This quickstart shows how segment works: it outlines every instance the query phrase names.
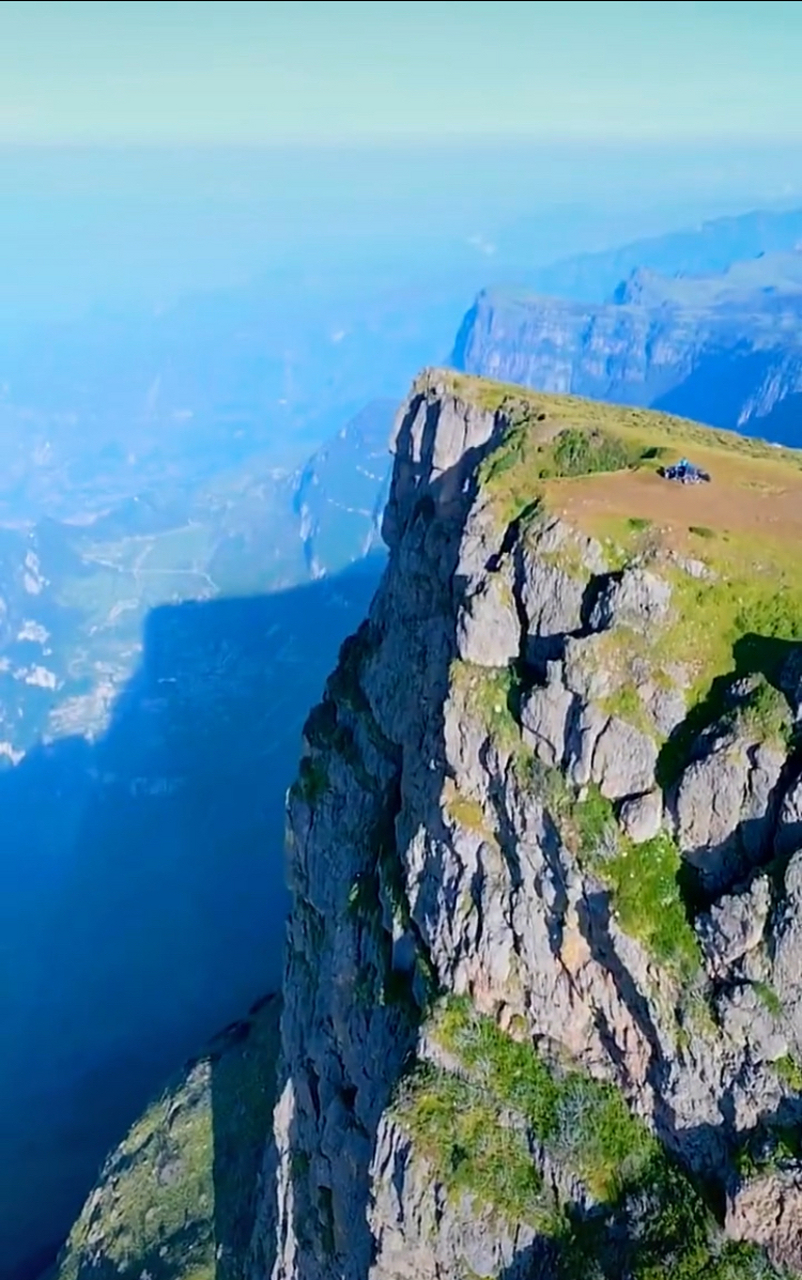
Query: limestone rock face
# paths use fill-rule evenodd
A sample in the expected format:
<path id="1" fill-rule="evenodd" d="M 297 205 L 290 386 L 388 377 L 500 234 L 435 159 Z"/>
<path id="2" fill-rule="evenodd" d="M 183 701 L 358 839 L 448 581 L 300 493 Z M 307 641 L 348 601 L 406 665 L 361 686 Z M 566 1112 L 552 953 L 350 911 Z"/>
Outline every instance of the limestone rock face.
<path id="1" fill-rule="evenodd" d="M 668 611 L 671 597 L 671 589 L 669 583 L 652 572 L 639 568 L 626 571 L 618 577 L 613 577 L 605 586 L 594 605 L 590 620 L 591 628 L 601 630 L 618 625 L 646 629 L 665 618 Z"/>
<path id="2" fill-rule="evenodd" d="M 545 684 L 532 690 L 522 704 L 521 713 L 522 732 L 524 740 L 545 764 L 561 768 L 565 756 L 567 735 L 571 713 L 575 701 L 574 694 L 564 686 L 562 675 L 562 668 L 560 662 L 549 662 Z"/>
<path id="3" fill-rule="evenodd" d="M 601 731 L 593 748 L 591 771 L 591 779 L 599 785 L 602 794 L 610 799 L 618 799 L 647 791 L 653 784 L 658 752 L 654 739 L 618 717 L 611 717 Z"/>
<path id="4" fill-rule="evenodd" d="M 752 742 L 738 734 L 728 734 L 713 742 L 709 753 L 690 763 L 681 778 L 676 799 L 677 831 L 680 847 L 690 863 L 697 868 L 704 884 L 714 891 L 735 881 L 763 858 L 773 838 L 775 793 L 785 761 L 785 754 L 772 745 Z"/>
<path id="5" fill-rule="evenodd" d="M 734 964 L 761 943 L 771 907 L 771 892 L 768 878 L 764 876 L 754 880 L 750 889 L 742 894 L 724 896 L 714 903 L 710 911 L 700 916 L 696 925 L 706 960 L 714 977 L 724 977 Z"/>
<path id="6" fill-rule="evenodd" d="M 510 575 L 498 572 L 486 576 L 466 598 L 459 612 L 457 622 L 457 652 L 463 661 L 485 667 L 505 667 L 518 657 L 521 643 L 521 629 L 515 606 Z"/>
<path id="7" fill-rule="evenodd" d="M 350 641 L 304 731 L 304 760 L 288 801 L 288 863 L 293 906 L 288 928 L 278 1095 L 253 1244 L 251 1280 L 435 1280 L 482 1276 L 557 1279 L 566 1242 L 554 1223 L 568 1210 L 587 1231 L 604 1226 L 596 1275 L 617 1278 L 644 1267 L 644 1241 L 680 1184 L 687 1204 L 695 1177 L 714 1183 L 731 1204 L 726 1223 L 715 1222 L 699 1199 L 713 1258 L 745 1240 L 794 1267 L 792 1181 L 737 1190 L 737 1152 L 758 1132 L 798 1114 L 792 1064 L 802 1042 L 802 851 L 790 859 L 776 893 L 767 874 L 780 828 L 792 830 L 799 815 L 788 753 L 744 720 L 707 733 L 667 783 L 663 755 L 667 737 L 683 724 L 691 678 L 672 658 L 670 638 L 678 624 L 675 560 L 608 564 L 604 546 L 546 508 L 501 518 L 486 483 L 486 464 L 515 423 L 514 399 L 463 398 L 457 380 L 431 373 L 418 381 L 397 422 L 395 469 L 384 527 L 391 556 L 367 620 Z M 615 1156 L 595 1150 L 611 1133 L 628 1134 L 626 1180 Z M 659 1262 L 681 1275 L 680 1239 Z M 635 1167 L 664 1170 L 657 1181 L 631 1182 Z M 691 871 L 701 886 L 699 902 L 681 896 Z"/>
<path id="8" fill-rule="evenodd" d="M 789 787 L 782 799 L 775 837 L 775 850 L 779 856 L 784 857 L 792 854 L 802 849 L 802 774 Z"/>
<path id="9" fill-rule="evenodd" d="M 727 1208 L 727 1228 L 735 1239 L 758 1241 L 766 1246 L 770 1258 L 775 1265 L 796 1273 L 802 1271 L 802 1164 L 793 1168 L 780 1170 L 748 1182 L 733 1195 Z"/>

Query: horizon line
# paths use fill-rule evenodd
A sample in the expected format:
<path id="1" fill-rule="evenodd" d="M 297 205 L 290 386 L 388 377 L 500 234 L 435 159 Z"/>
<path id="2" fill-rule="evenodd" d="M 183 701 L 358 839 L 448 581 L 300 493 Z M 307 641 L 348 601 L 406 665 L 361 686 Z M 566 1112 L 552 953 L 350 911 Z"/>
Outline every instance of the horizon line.
<path id="1" fill-rule="evenodd" d="M 802 151 L 802 137 L 780 138 L 756 134 L 747 136 L 683 134 L 660 136 L 649 134 L 616 136 L 578 133 L 559 134 L 491 133 L 480 132 L 473 134 L 454 133 L 430 134 L 349 135 L 344 137 L 301 135 L 266 139 L 132 138 L 3 138 L 0 134 L 0 152 L 130 152 L 137 151 L 160 152 L 173 151 L 278 152 L 403 150 L 410 149 L 424 150 L 487 147 L 550 149 L 569 147 L 621 150 L 651 148 L 684 150 L 690 155 L 716 148 L 737 151 Z"/>

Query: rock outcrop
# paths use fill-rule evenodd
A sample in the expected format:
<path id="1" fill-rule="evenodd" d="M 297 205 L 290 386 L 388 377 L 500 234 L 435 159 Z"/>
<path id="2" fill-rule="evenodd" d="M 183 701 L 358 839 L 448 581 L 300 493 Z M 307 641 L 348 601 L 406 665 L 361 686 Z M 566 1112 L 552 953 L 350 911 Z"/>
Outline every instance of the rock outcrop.
<path id="1" fill-rule="evenodd" d="M 717 575 L 699 560 L 633 534 L 628 551 L 555 510 L 544 485 L 566 424 L 533 399 L 527 416 L 513 393 L 435 373 L 421 377 L 397 421 L 395 470 L 384 526 L 391 559 L 367 620 L 349 643 L 305 731 L 306 753 L 289 801 L 290 917 L 275 1135 L 263 1176 L 278 1198 L 264 1205 L 253 1240 L 253 1280 L 385 1280 L 488 1276 L 765 1276 L 800 1267 L 794 1180 L 775 1161 L 778 1136 L 802 1122 L 799 907 L 798 770 L 789 733 L 793 709 L 778 685 L 738 684 L 699 730 L 701 641 L 682 646 L 683 610 Z M 537 444 L 539 485 L 527 482 L 525 429 Z M 702 1180 L 729 1207 L 716 1218 L 699 1195 Z"/>

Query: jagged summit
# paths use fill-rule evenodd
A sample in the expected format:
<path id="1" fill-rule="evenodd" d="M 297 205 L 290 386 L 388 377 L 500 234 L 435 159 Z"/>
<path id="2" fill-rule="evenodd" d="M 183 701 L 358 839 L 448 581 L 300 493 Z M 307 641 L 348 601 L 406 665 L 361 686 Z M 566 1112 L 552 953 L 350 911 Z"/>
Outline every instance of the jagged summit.
<path id="1" fill-rule="evenodd" d="M 802 775 L 799 728 L 802 711 L 802 455 L 662 415 L 528 392 L 439 370 L 424 371 L 396 418 L 394 472 L 384 525 L 390 560 L 366 621 L 349 642 L 304 730 L 304 756 L 288 802 L 291 893 L 274 1137 L 265 1154 L 249 1280 L 693 1280 L 770 1280 L 802 1273 Z M 713 484 L 686 489 L 659 479 L 659 464 L 686 454 L 712 472 Z"/>

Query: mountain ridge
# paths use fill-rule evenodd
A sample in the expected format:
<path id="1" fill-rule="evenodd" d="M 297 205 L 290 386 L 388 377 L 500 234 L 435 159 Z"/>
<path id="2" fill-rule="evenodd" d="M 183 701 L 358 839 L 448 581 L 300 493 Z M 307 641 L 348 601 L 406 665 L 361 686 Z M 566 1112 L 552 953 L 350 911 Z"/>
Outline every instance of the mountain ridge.
<path id="1" fill-rule="evenodd" d="M 614 302 L 591 304 L 506 291 L 483 290 L 464 317 L 449 361 L 455 369 L 558 393 L 571 393 L 614 402 L 645 405 L 794 445 L 802 440 L 798 417 L 802 387 L 802 351 L 798 339 L 802 254 L 769 255 L 752 263 L 739 263 L 721 276 L 664 278 L 641 270 L 621 285 Z"/>

